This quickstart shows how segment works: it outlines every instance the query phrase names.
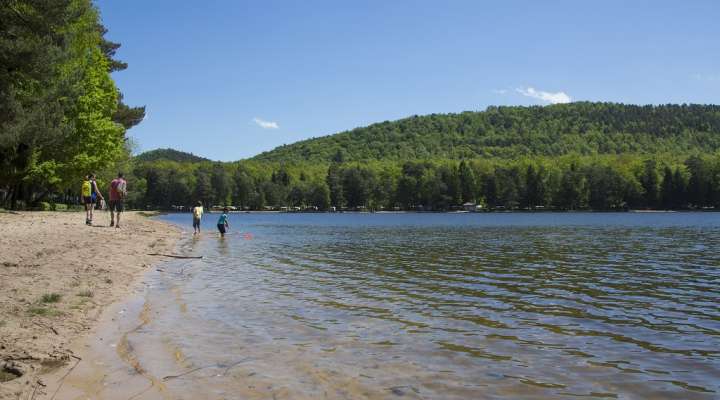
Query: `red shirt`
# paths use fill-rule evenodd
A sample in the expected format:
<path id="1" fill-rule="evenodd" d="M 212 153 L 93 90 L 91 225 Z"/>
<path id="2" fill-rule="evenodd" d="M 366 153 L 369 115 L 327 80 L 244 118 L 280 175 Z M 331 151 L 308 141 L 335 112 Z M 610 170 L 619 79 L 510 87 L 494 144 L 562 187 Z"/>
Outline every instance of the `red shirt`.
<path id="1" fill-rule="evenodd" d="M 109 197 L 110 201 L 115 201 L 122 200 L 123 196 L 118 188 L 122 186 L 124 188 L 126 185 L 126 181 L 122 178 L 115 178 L 110 184 Z"/>

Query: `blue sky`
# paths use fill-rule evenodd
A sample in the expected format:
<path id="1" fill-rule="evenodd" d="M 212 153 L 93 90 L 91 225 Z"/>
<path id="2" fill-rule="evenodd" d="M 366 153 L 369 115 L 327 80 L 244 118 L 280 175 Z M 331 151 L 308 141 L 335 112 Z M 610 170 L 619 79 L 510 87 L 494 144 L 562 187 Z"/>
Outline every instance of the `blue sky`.
<path id="1" fill-rule="evenodd" d="M 147 106 L 147 120 L 130 131 L 141 151 L 168 146 L 218 160 L 238 160 L 295 141 L 413 115 L 481 110 L 490 105 L 525 105 L 572 101 L 607 101 L 644 104 L 675 103 L 717 103 L 720 92 L 720 2 L 714 1 L 419 1 L 265 1 L 97 0 L 109 38 L 122 44 L 117 57 L 130 64 L 128 69 L 113 75 L 128 104 Z"/>

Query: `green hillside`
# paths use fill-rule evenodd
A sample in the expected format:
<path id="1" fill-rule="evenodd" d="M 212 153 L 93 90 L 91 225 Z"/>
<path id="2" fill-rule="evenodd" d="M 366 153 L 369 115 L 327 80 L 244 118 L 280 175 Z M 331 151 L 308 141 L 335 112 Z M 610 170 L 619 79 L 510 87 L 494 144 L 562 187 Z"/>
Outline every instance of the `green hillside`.
<path id="1" fill-rule="evenodd" d="M 501 158 L 514 158 L 520 156 L 542 156 L 553 157 L 569 154 L 589 155 L 602 154 L 640 154 L 714 152 L 720 148 L 720 105 L 676 105 L 644 106 L 609 103 L 579 102 L 541 107 L 489 107 L 486 111 L 416 116 L 391 122 L 384 122 L 328 136 L 301 141 L 259 154 L 254 160 L 284 162 L 311 161 L 330 161 L 339 155 L 346 161 L 374 160 L 453 159 L 482 157 Z"/>
<path id="2" fill-rule="evenodd" d="M 157 149 L 145 152 L 142 153 L 134 157 L 137 161 L 146 162 L 163 160 L 179 162 L 198 162 L 209 161 L 208 159 L 189 153 L 168 148 L 163 149 Z"/>
<path id="3" fill-rule="evenodd" d="M 640 106 L 606 103 L 575 103 L 542 107 L 490 107 L 486 111 L 416 117 L 381 123 L 330 136 L 302 141 L 261 154 L 252 159 L 229 163 L 192 160 L 192 155 L 170 150 L 158 150 L 137 157 L 130 179 L 135 185 L 127 203 L 132 207 L 171 209 L 201 201 L 207 205 L 231 205 L 254 210 L 291 208 L 318 210 L 344 209 L 448 211 L 476 203 L 489 210 L 546 210 L 719 209 L 720 202 L 720 105 L 680 105 Z"/>

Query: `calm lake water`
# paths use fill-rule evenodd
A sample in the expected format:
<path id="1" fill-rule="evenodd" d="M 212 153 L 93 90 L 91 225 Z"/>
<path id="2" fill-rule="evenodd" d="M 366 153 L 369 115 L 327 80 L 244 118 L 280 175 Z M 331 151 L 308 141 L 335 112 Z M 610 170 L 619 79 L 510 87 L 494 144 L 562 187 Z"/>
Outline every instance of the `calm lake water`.
<path id="1" fill-rule="evenodd" d="M 147 296 L 154 317 L 130 338 L 147 370 L 159 370 L 174 398 L 274 398 L 278 399 L 397 398 L 437 399 L 528 398 L 712 399 L 720 396 L 720 213 L 560 213 L 508 214 L 231 214 L 229 235 L 220 240 L 214 227 L 218 214 L 206 214 L 203 234 L 192 239 L 190 214 L 173 214 L 160 217 L 190 230 L 179 251 L 188 255 L 203 255 L 203 260 L 174 260 L 155 276 Z"/>

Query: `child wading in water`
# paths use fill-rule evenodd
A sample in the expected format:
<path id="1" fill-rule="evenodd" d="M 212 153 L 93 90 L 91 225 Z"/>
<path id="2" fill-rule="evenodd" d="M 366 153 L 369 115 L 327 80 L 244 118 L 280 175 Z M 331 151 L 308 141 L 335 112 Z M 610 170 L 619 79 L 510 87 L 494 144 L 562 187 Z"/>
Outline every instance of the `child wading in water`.
<path id="1" fill-rule="evenodd" d="M 195 207 L 194 206 L 192 210 L 193 216 L 193 222 L 194 234 L 200 234 L 201 220 L 204 211 L 203 208 L 202 202 L 198 201 Z"/>
<path id="2" fill-rule="evenodd" d="M 224 208 L 223 213 L 220 217 L 217 224 L 217 227 L 221 235 L 221 237 L 224 237 L 225 232 L 226 234 L 226 229 L 229 228 L 228 218 L 227 214 L 229 210 L 228 208 Z"/>

